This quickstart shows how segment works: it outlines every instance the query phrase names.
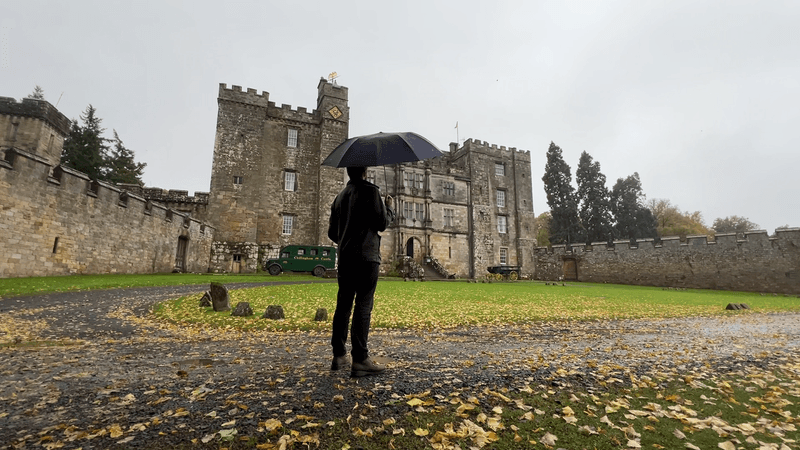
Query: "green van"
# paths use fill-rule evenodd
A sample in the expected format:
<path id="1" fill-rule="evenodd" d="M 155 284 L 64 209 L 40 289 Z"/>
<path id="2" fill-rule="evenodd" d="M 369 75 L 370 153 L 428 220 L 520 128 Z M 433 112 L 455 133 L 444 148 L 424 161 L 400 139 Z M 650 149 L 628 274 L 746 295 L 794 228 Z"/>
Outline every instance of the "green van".
<path id="1" fill-rule="evenodd" d="M 318 277 L 322 277 L 328 269 L 334 269 L 336 262 L 336 251 L 335 247 L 319 246 L 297 245 L 290 245 L 280 249 L 280 255 L 278 259 L 270 259 L 264 264 L 264 268 L 272 275 L 279 275 L 282 271 L 305 272 L 311 272 Z"/>

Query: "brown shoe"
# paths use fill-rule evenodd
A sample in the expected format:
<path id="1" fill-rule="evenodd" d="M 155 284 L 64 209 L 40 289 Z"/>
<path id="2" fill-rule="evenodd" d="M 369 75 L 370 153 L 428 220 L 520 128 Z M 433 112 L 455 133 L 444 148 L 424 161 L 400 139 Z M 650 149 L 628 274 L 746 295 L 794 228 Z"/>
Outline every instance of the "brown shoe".
<path id="1" fill-rule="evenodd" d="M 366 376 L 379 374 L 385 371 L 386 367 L 373 361 L 371 358 L 367 358 L 367 359 L 361 362 L 353 362 L 351 369 L 351 377 L 362 377 Z"/>
<path id="2" fill-rule="evenodd" d="M 343 355 L 345 356 L 334 357 L 332 361 L 331 368 L 332 371 L 334 371 L 342 369 L 347 365 L 350 363 L 349 357 L 347 355 Z"/>

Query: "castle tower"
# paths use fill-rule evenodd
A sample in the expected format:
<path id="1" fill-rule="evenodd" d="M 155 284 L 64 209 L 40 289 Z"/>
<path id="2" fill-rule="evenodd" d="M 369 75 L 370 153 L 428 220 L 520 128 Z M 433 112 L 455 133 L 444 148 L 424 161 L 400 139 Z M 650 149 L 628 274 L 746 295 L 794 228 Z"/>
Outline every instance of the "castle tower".
<path id="1" fill-rule="evenodd" d="M 319 160 L 317 164 L 319 168 L 317 214 L 319 226 L 317 230 L 317 242 L 331 245 L 332 243 L 327 236 L 327 228 L 331 205 L 338 194 L 343 188 L 347 178 L 344 170 L 321 165 L 322 161 L 340 144 L 348 139 L 349 125 L 348 88 L 329 83 L 322 77 L 318 84 L 317 109 L 321 115 L 320 130 L 320 145 Z"/>
<path id="2" fill-rule="evenodd" d="M 42 157 L 50 166 L 57 166 L 60 162 L 64 140 L 69 135 L 71 121 L 47 101 L 26 98 L 19 102 L 12 98 L 6 97 L 0 97 L 0 152 L 4 153 L 8 149 L 12 148 L 30 153 Z"/>
<path id="3" fill-rule="evenodd" d="M 326 237 L 330 203 L 344 184 L 343 170 L 319 166 L 321 162 L 338 144 L 347 139 L 349 118 L 347 88 L 333 84 L 322 78 L 318 84 L 317 109 L 309 113 L 303 106 L 294 110 L 287 104 L 277 105 L 269 100 L 269 93 L 249 89 L 245 92 L 238 86 L 219 85 L 218 114 L 207 219 L 215 224 L 217 241 L 212 252 L 212 268 L 219 271 L 250 272 L 257 270 L 260 260 L 269 257 L 281 247 L 290 244 L 320 245 L 331 243 Z"/>

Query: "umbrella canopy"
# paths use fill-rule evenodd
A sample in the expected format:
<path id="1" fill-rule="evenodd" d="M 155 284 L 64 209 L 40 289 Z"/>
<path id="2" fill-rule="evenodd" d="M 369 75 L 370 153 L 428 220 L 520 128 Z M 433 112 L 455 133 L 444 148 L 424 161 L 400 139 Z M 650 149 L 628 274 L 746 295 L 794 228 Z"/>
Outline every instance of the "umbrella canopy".
<path id="1" fill-rule="evenodd" d="M 351 138 L 341 144 L 323 161 L 321 165 L 336 167 L 362 167 L 377 166 L 425 160 L 443 155 L 441 151 L 437 149 L 435 145 L 420 135 L 410 132 L 386 133 L 379 133 Z"/>

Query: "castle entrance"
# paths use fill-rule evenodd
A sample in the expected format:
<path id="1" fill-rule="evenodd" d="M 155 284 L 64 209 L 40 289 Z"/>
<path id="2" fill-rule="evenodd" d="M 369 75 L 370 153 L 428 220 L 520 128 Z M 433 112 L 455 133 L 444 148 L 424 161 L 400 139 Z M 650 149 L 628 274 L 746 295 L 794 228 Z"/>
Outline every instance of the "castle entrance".
<path id="1" fill-rule="evenodd" d="M 188 238 L 185 236 L 180 236 L 178 240 L 178 245 L 176 253 L 175 265 L 175 269 L 183 274 L 186 270 L 186 253 L 188 245 Z"/>
<path id="2" fill-rule="evenodd" d="M 565 259 L 563 262 L 563 274 L 564 280 L 569 281 L 578 281 L 577 270 L 577 261 L 574 259 Z"/>
<path id="3" fill-rule="evenodd" d="M 406 245 L 406 256 L 410 257 L 416 261 L 416 262 L 421 263 L 423 259 L 424 255 L 423 249 L 419 238 L 412 237 L 407 240 Z"/>

